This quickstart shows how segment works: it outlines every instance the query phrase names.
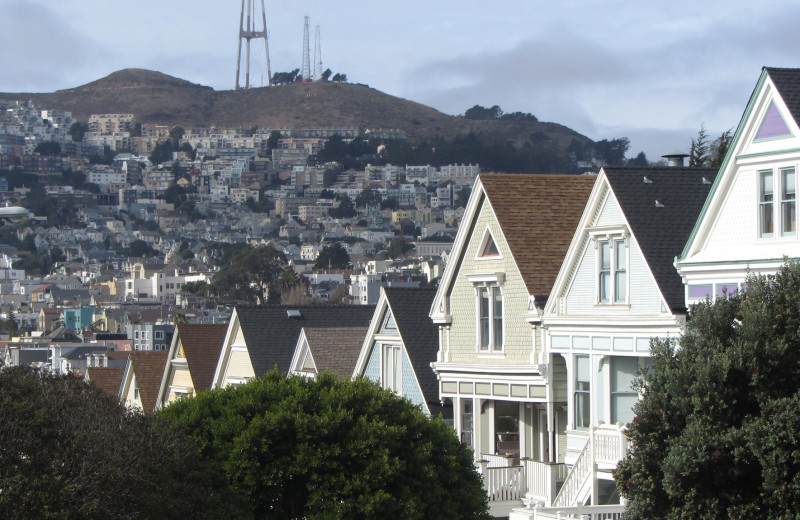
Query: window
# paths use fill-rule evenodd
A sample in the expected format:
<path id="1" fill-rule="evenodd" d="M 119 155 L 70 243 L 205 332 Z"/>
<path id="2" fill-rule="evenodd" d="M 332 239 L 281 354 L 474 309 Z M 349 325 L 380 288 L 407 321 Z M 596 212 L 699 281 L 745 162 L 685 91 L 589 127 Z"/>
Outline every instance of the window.
<path id="1" fill-rule="evenodd" d="M 461 421 L 461 439 L 462 443 L 472 448 L 473 434 L 473 401 L 469 399 L 462 400 Z"/>
<path id="2" fill-rule="evenodd" d="M 796 181 L 795 168 L 781 168 L 781 234 L 784 236 L 794 236 L 796 233 Z"/>
<path id="3" fill-rule="evenodd" d="M 764 237 L 769 237 L 773 236 L 773 175 L 772 171 L 761 171 L 759 174 L 759 236 Z"/>
<path id="4" fill-rule="evenodd" d="M 611 362 L 611 418 L 611 423 L 619 423 L 626 424 L 632 421 L 634 416 L 633 411 L 633 406 L 639 400 L 638 392 L 633 389 L 633 384 L 639 373 L 639 365 L 637 357 L 612 357 Z"/>
<path id="5" fill-rule="evenodd" d="M 590 403 L 590 363 L 589 356 L 575 356 L 575 383 L 574 406 L 574 421 L 576 429 L 586 429 L 590 427 L 591 420 Z"/>
<path id="6" fill-rule="evenodd" d="M 399 394 L 402 390 L 402 351 L 400 345 L 383 345 L 383 387 Z"/>
<path id="7" fill-rule="evenodd" d="M 479 349 L 482 351 L 500 351 L 503 347 L 503 307 L 502 292 L 499 286 L 491 285 L 477 287 L 478 305 L 478 323 Z"/>
<path id="8" fill-rule="evenodd" d="M 159 340 L 164 339 L 164 331 L 160 330 L 158 330 L 154 332 L 154 339 Z"/>
<path id="9" fill-rule="evenodd" d="M 620 239 L 599 240 L 598 245 L 598 302 L 603 303 L 625 303 L 627 299 L 627 255 L 625 239 Z"/>

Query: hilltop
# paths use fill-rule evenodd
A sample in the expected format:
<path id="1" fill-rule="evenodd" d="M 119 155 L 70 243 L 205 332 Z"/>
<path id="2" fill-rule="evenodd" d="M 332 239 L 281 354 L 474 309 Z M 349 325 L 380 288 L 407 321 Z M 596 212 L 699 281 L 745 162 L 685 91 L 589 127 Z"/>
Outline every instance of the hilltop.
<path id="1" fill-rule="evenodd" d="M 528 143 L 548 146 L 560 153 L 574 140 L 583 145 L 592 144 L 590 139 L 562 125 L 536 121 L 472 120 L 445 114 L 425 105 L 386 94 L 365 85 L 356 84 L 313 82 L 240 90 L 219 91 L 158 72 L 140 69 L 125 69 L 82 86 L 49 93 L 0 93 L 0 99 L 27 100 L 48 108 L 71 111 L 75 118 L 86 122 L 92 113 L 133 113 L 137 121 L 190 127 L 269 128 L 345 127 L 399 129 L 405 131 L 409 140 L 424 140 L 438 136 L 449 140 L 472 132 L 484 139 L 521 147 Z"/>

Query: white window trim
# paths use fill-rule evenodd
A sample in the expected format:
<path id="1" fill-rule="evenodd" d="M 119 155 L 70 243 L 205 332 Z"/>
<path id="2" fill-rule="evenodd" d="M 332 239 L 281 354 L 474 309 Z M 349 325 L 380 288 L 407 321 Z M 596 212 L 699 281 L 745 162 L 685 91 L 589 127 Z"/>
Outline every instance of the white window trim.
<path id="1" fill-rule="evenodd" d="M 504 273 L 496 273 L 493 275 L 468 275 L 468 279 L 473 283 L 475 298 L 475 343 L 476 353 L 481 357 L 491 357 L 504 356 L 506 336 L 506 314 L 504 288 L 503 290 Z M 502 310 L 502 320 L 501 327 L 502 343 L 496 348 L 494 334 L 494 299 L 490 297 L 489 314 L 488 318 L 490 323 L 489 330 L 490 338 L 488 347 L 482 349 L 480 329 L 481 321 L 480 298 L 482 290 L 489 290 L 491 296 L 495 291 L 499 291 L 501 300 Z"/>
<path id="2" fill-rule="evenodd" d="M 607 229 L 590 230 L 589 235 L 594 244 L 595 251 L 595 258 L 594 277 L 595 281 L 594 300 L 596 306 L 626 308 L 630 308 L 630 249 L 630 234 L 626 229 L 620 228 L 611 228 Z M 620 240 L 624 241 L 625 249 L 625 266 L 626 279 L 624 300 L 616 301 L 616 285 L 615 281 L 616 263 L 616 253 L 612 243 Z M 600 243 L 605 241 L 609 242 L 611 258 L 610 259 L 610 296 L 608 301 L 600 301 L 600 282 L 601 252 Z"/>
<path id="3" fill-rule="evenodd" d="M 403 390 L 402 377 L 403 350 L 402 345 L 396 342 L 379 342 L 381 361 L 381 373 L 380 375 L 382 388 L 390 390 L 398 395 L 402 395 Z M 388 350 L 398 350 L 400 365 L 398 366 L 393 366 L 392 374 L 399 370 L 398 379 L 398 387 L 396 388 L 390 385 L 390 382 L 387 377 L 388 371 L 389 369 L 388 364 L 390 361 L 388 357 Z"/>
<path id="4" fill-rule="evenodd" d="M 800 226 L 800 218 L 798 218 L 798 185 L 798 177 L 800 173 L 800 167 L 797 163 L 778 164 L 771 167 L 756 169 L 756 181 L 757 185 L 756 196 L 757 215 L 756 220 L 756 237 L 758 241 L 781 240 L 792 240 L 798 237 L 797 231 Z M 790 199 L 784 199 L 784 173 L 788 170 L 793 170 L 795 175 L 795 205 L 794 232 L 784 233 L 783 208 L 784 202 Z M 768 234 L 762 234 L 761 208 L 763 204 L 762 199 L 762 185 L 761 178 L 764 173 L 772 174 L 772 216 L 773 232 Z"/>

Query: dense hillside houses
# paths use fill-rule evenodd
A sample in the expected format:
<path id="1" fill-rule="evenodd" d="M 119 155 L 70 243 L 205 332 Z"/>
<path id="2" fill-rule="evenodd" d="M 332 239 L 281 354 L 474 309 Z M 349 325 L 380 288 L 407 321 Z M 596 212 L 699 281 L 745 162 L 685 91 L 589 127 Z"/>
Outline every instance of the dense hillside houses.
<path id="1" fill-rule="evenodd" d="M 27 364 L 62 373 L 79 373 L 129 407 L 149 413 L 210 389 L 240 385 L 271 372 L 314 379 L 327 370 L 340 378 L 364 378 L 411 401 L 429 416 L 442 417 L 471 450 L 494 516 L 512 520 L 621 519 L 625 508 L 611 474 L 627 451 L 627 428 L 639 397 L 631 383 L 651 363 L 650 340 L 678 338 L 685 331 L 694 303 L 745 290 L 746 273 L 773 274 L 789 259 L 800 259 L 795 171 L 800 161 L 800 69 L 763 69 L 720 169 L 682 166 L 602 167 L 590 175 L 515 175 L 481 172 L 477 166 L 378 166 L 353 171 L 329 164 L 292 164 L 294 154 L 308 162 L 329 134 L 282 129 L 241 132 L 186 130 L 181 137 L 170 129 L 141 125 L 141 135 L 162 142 L 194 139 L 163 163 L 140 163 L 143 179 L 148 169 L 174 175 L 168 188 L 129 183 L 106 192 L 106 205 L 87 192 L 80 214 L 84 222 L 60 226 L 33 221 L 0 230 L 5 240 L 0 264 L 1 362 L 8 365 Z M 106 115 L 93 119 L 95 131 L 140 132 L 127 117 Z M 7 135 L 18 135 L 39 116 L 30 106 L 12 106 L 5 116 L 20 111 Z M 213 300 L 207 290 L 229 279 L 239 280 L 237 297 Z M 49 252 L 53 272 L 33 275 L 27 267 L 40 250 Z M 271 158 L 224 152 L 233 143 L 243 150 L 271 149 Z M 272 280 L 236 278 L 257 269 L 271 270 Z M 197 162 L 189 156 L 203 149 L 216 149 L 213 160 Z M 239 188 L 258 192 L 258 197 L 225 198 Z M 203 215 L 192 220 L 178 214 L 189 206 Z M 259 305 L 243 304 L 241 294 L 258 296 Z M 267 169 L 254 171 L 253 163 L 267 158 Z M 10 186 L 5 195 L 12 200 L 22 194 Z M 181 188 L 186 198 L 165 200 Z M 248 268 L 231 271 L 238 261 Z"/>

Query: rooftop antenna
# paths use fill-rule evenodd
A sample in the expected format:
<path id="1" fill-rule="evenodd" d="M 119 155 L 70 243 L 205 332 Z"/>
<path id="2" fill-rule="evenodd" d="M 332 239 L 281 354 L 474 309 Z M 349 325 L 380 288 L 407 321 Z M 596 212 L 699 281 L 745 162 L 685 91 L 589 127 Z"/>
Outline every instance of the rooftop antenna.
<path id="1" fill-rule="evenodd" d="M 239 35 L 236 72 L 236 81 L 235 86 L 236 90 L 240 90 L 240 70 L 241 62 L 242 40 L 246 40 L 246 57 L 245 84 L 244 88 L 250 88 L 250 39 L 264 38 L 267 75 L 267 84 L 271 87 L 271 76 L 265 11 L 264 0 L 260 0 L 261 6 L 262 30 L 256 30 L 255 25 L 255 0 L 246 0 L 246 8 L 245 5 L 245 0 L 242 0 L 241 7 L 239 27 Z M 246 26 L 245 23 L 245 12 L 246 14 Z"/>
<path id="2" fill-rule="evenodd" d="M 310 81 L 311 79 L 310 57 L 309 42 L 309 16 L 304 16 L 304 26 L 303 49 L 302 62 L 301 77 L 303 81 Z"/>
<path id="3" fill-rule="evenodd" d="M 323 71 L 322 64 L 321 46 L 320 31 L 320 26 L 316 24 L 315 31 L 315 40 L 314 63 L 314 74 L 313 79 L 317 80 L 321 79 Z"/>

